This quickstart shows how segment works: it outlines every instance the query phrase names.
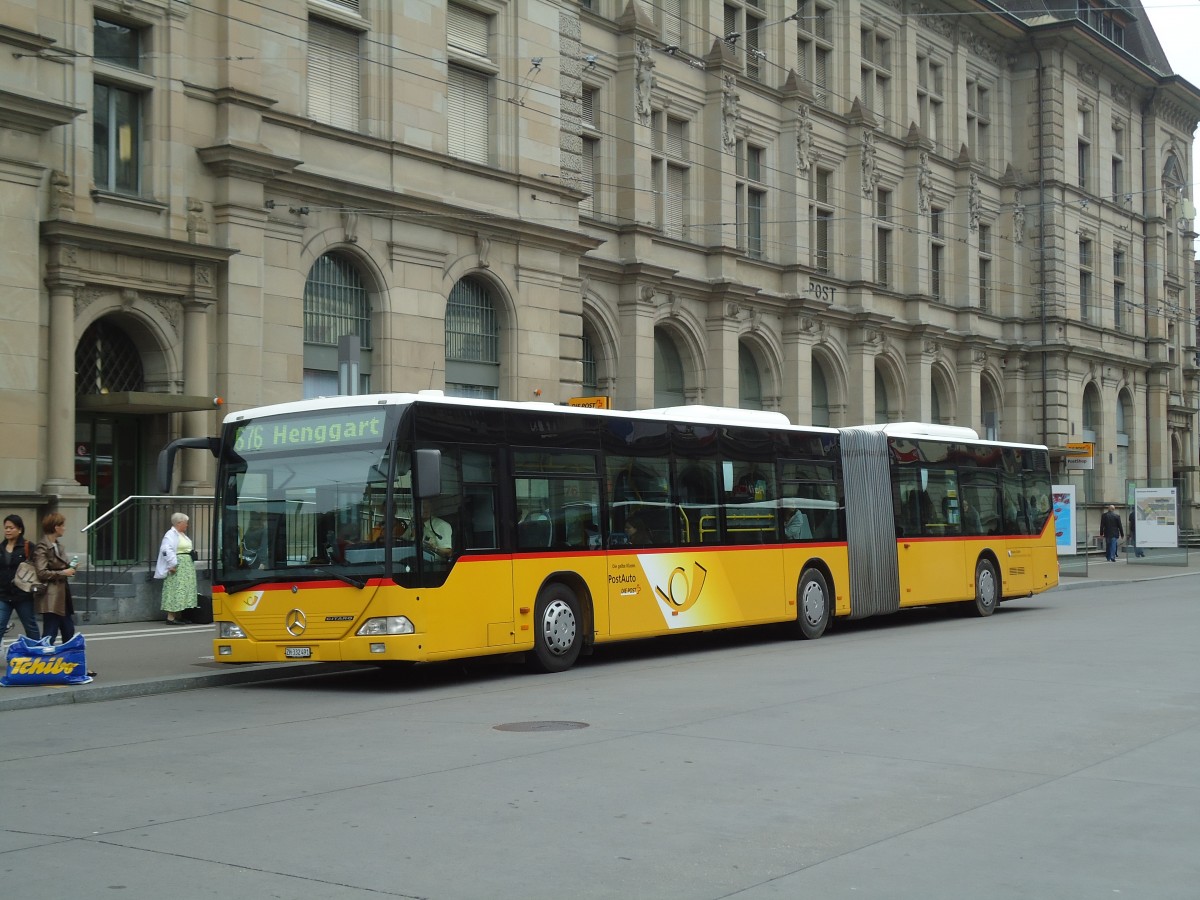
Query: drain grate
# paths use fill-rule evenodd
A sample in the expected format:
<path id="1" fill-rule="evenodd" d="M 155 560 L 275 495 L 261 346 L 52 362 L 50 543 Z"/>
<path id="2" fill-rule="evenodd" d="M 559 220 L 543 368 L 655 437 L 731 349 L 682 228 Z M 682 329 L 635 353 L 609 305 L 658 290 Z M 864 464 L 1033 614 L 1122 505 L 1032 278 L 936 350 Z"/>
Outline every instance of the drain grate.
<path id="1" fill-rule="evenodd" d="M 589 723 L 573 721 L 527 721 L 501 724 L 494 726 L 494 730 L 514 732 L 529 732 L 552 731 L 571 730 L 589 727 Z"/>

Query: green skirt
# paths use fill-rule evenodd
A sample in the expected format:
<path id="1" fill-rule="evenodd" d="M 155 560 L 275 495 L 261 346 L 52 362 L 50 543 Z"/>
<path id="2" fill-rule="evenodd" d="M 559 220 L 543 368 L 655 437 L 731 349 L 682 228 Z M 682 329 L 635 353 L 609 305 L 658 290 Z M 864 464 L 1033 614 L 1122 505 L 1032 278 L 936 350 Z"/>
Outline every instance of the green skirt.
<path id="1" fill-rule="evenodd" d="M 178 556 L 176 572 L 167 575 L 163 582 L 161 609 L 165 612 L 173 613 L 197 607 L 197 582 L 194 564 L 190 556 Z"/>

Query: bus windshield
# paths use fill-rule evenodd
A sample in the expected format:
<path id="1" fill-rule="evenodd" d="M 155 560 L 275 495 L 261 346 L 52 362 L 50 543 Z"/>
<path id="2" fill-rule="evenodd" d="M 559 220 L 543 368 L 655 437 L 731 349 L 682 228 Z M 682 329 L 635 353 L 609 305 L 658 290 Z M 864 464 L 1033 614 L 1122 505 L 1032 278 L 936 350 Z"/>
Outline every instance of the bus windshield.
<path id="1" fill-rule="evenodd" d="M 388 551 L 396 573 L 413 572 L 417 562 L 409 528 L 412 518 L 412 478 L 409 452 L 399 449 L 394 438 L 399 411 L 375 409 L 317 412 L 234 423 L 226 437 L 226 451 L 219 481 L 216 578 L 229 589 L 238 590 L 275 579 L 336 579 L 360 586 L 387 573 Z M 388 478 L 395 480 L 395 495 L 388 528 Z"/>

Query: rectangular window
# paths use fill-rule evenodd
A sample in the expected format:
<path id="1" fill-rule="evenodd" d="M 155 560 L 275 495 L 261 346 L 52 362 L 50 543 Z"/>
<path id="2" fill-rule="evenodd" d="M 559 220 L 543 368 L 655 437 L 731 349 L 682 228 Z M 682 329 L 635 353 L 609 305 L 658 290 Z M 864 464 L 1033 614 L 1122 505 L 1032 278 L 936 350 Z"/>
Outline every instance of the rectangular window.
<path id="1" fill-rule="evenodd" d="M 944 209 L 937 207 L 931 207 L 930 214 L 930 231 L 932 237 L 930 259 L 930 293 L 934 299 L 943 299 L 943 282 L 945 251 L 945 245 L 943 239 L 943 224 Z"/>
<path id="2" fill-rule="evenodd" d="M 830 108 L 830 87 L 829 78 L 832 71 L 832 58 L 833 46 L 831 41 L 832 31 L 829 24 L 830 8 L 812 0 L 801 0 L 797 6 L 798 17 L 796 21 L 798 34 L 796 70 L 801 78 L 807 80 L 813 92 L 815 105 L 826 109 Z"/>
<path id="3" fill-rule="evenodd" d="M 891 40 L 872 29 L 860 29 L 860 42 L 861 98 L 865 106 L 875 112 L 878 117 L 885 121 L 890 118 L 891 108 L 890 98 L 891 80 Z"/>
<path id="4" fill-rule="evenodd" d="M 992 243 L 991 236 L 991 226 L 986 224 L 980 224 L 978 230 L 978 307 L 983 310 L 990 310 L 991 288 Z"/>
<path id="5" fill-rule="evenodd" d="M 447 148 L 450 155 L 468 161 L 484 165 L 490 164 L 492 83 L 495 67 L 490 57 L 491 16 L 450 2 L 447 7 L 447 47 L 449 55 L 447 97 Z"/>
<path id="6" fill-rule="evenodd" d="M 1090 165 L 1091 141 L 1091 115 L 1088 110 L 1080 109 L 1077 116 L 1077 184 L 1081 189 L 1089 190 L 1091 185 Z"/>
<path id="7" fill-rule="evenodd" d="M 580 187 L 589 194 L 580 204 L 580 214 L 594 216 L 598 210 L 597 198 L 599 193 L 598 174 L 599 168 L 598 161 L 600 141 L 596 138 L 584 137 L 582 146 Z"/>
<path id="8" fill-rule="evenodd" d="M 933 61 L 928 56 L 918 55 L 917 59 L 918 73 L 917 95 L 919 119 L 919 124 L 922 131 L 936 146 L 943 142 L 944 88 L 944 68 L 942 64 Z"/>
<path id="9" fill-rule="evenodd" d="M 736 188 L 738 246 L 746 250 L 749 256 L 762 259 L 764 250 L 763 233 L 766 192 L 761 185 L 764 169 L 765 149 L 737 141 L 737 172 L 740 179 Z"/>
<path id="10" fill-rule="evenodd" d="M 688 171 L 685 167 L 669 164 L 666 168 L 666 195 L 664 199 L 664 213 L 663 230 L 669 237 L 683 239 L 687 228 L 686 211 L 688 183 Z"/>
<path id="11" fill-rule="evenodd" d="M 1114 327 L 1118 330 L 1123 330 L 1124 326 L 1126 298 L 1125 293 L 1126 289 L 1125 280 L 1126 275 L 1125 252 L 1123 248 L 1117 247 L 1113 250 L 1112 264 L 1114 281 L 1113 288 L 1113 299 Z"/>
<path id="12" fill-rule="evenodd" d="M 990 90 L 976 80 L 968 79 L 966 86 L 967 108 L 967 141 L 972 154 L 977 161 L 985 163 L 989 161 L 990 148 L 989 144 L 990 134 Z"/>
<path id="13" fill-rule="evenodd" d="M 875 283 L 881 287 L 890 287 L 891 229 L 881 227 L 877 227 L 876 236 Z"/>
<path id="14" fill-rule="evenodd" d="M 661 34 L 664 44 L 669 47 L 680 47 L 683 43 L 683 0 L 663 0 L 658 6 L 661 23 Z"/>
<path id="15" fill-rule="evenodd" d="M 335 127 L 357 131 L 360 126 L 360 37 L 357 32 L 317 19 L 310 19 L 308 25 L 307 111 L 312 119 Z"/>
<path id="16" fill-rule="evenodd" d="M 1091 270 L 1092 262 L 1092 243 L 1090 239 L 1080 237 L 1079 244 L 1079 265 L 1080 269 L 1079 282 L 1080 321 L 1089 321 L 1091 316 L 1092 274 Z"/>
<path id="17" fill-rule="evenodd" d="M 137 195 L 140 189 L 141 96 L 137 93 L 97 82 L 94 87 L 93 122 L 93 179 L 98 190 Z"/>
<path id="18" fill-rule="evenodd" d="M 465 160 L 485 165 L 489 163 L 490 91 L 490 80 L 488 76 L 467 68 L 451 65 L 448 69 L 448 111 L 448 151 L 450 155 Z"/>
<path id="19" fill-rule="evenodd" d="M 811 264 L 819 272 L 826 273 L 830 272 L 830 261 L 833 219 L 834 213 L 831 202 L 833 171 L 814 167 L 812 176 L 811 193 L 814 203 L 810 205 L 810 225 L 812 229 L 812 247 Z"/>

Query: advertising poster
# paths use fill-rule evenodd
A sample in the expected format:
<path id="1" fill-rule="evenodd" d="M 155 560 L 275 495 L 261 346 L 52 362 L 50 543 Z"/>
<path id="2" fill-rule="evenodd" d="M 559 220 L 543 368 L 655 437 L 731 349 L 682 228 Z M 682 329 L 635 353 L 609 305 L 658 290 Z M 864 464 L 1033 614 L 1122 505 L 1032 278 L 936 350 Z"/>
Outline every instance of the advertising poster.
<path id="1" fill-rule="evenodd" d="M 1136 488 L 1135 493 L 1134 513 L 1136 525 L 1136 544 L 1138 548 L 1174 548 L 1178 546 L 1178 534 L 1176 489 L 1171 487 L 1159 488 Z"/>
<path id="2" fill-rule="evenodd" d="M 1075 485 L 1052 485 L 1052 494 L 1056 544 L 1058 555 L 1075 555 L 1076 551 L 1075 528 Z"/>

